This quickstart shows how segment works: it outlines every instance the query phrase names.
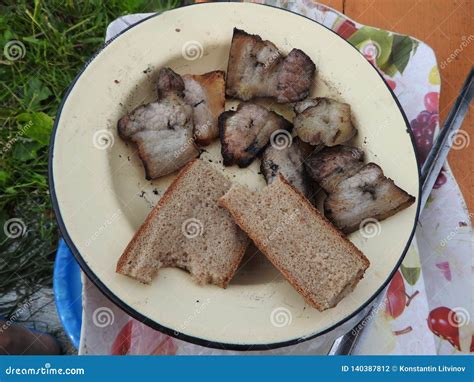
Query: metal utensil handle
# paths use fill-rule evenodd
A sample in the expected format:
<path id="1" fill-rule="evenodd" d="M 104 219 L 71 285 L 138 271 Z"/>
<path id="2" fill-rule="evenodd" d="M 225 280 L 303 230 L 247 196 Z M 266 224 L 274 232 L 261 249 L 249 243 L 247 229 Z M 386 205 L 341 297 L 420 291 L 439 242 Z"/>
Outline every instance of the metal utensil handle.
<path id="1" fill-rule="evenodd" d="M 462 88 L 460 93 L 452 107 L 445 122 L 444 127 L 440 132 L 431 148 L 426 160 L 421 169 L 421 174 L 420 181 L 422 185 L 421 190 L 420 212 L 423 209 L 449 152 L 454 140 L 454 137 L 461 126 L 473 96 L 474 90 L 474 68 L 473 66 Z M 347 355 L 351 354 L 365 326 L 364 324 L 360 329 L 356 331 L 352 330 L 335 340 L 327 355 Z M 372 311 L 371 308 L 365 317 L 356 325 L 356 327 L 368 317 Z M 377 299 L 380 299 L 384 292 L 381 292 Z"/>
<path id="2" fill-rule="evenodd" d="M 445 161 L 458 131 L 462 124 L 466 113 L 468 109 L 474 93 L 474 67 L 471 70 L 461 90 L 461 91 L 449 113 L 444 125 L 436 139 L 421 169 L 421 179 L 422 189 L 420 210 L 422 210 L 428 198 Z"/>
<path id="3" fill-rule="evenodd" d="M 352 330 L 341 336 L 336 339 L 327 354 L 330 355 L 346 355 L 351 354 L 358 340 L 360 335 L 364 329 L 367 323 L 369 317 L 373 312 L 375 307 L 379 306 L 385 294 L 385 289 L 375 298 L 373 305 L 369 310 L 365 316 L 356 324 Z"/>

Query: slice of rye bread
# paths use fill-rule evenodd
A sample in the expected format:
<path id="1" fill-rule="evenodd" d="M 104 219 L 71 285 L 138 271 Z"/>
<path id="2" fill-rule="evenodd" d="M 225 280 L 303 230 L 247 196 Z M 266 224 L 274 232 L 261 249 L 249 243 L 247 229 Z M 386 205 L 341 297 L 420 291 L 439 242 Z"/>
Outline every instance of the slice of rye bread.
<path id="1" fill-rule="evenodd" d="M 305 299 L 309 304 L 321 311 L 335 306 L 340 300 L 354 289 L 369 265 L 368 259 L 309 202 L 305 197 L 280 175 L 278 179 L 261 191 L 253 192 L 242 186 L 234 186 L 219 200 L 219 204 L 227 208 L 239 226 L 245 231 L 255 244 L 281 272 L 291 284 Z"/>
<path id="2" fill-rule="evenodd" d="M 243 256 L 249 241 L 246 235 L 233 221 L 228 211 L 217 205 L 217 201 L 233 184 L 217 170 L 197 158 L 185 166 L 138 230 L 118 261 L 116 271 L 145 283 L 150 283 L 161 267 L 177 267 L 188 271 L 199 285 L 210 283 L 225 288 L 234 274 Z"/>

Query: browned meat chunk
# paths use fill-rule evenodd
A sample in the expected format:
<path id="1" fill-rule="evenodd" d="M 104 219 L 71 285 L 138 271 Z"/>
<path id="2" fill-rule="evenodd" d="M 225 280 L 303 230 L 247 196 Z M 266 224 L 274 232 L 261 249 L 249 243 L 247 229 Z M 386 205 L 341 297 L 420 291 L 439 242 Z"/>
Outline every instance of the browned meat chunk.
<path id="1" fill-rule="evenodd" d="M 314 191 L 311 182 L 305 169 L 304 162 L 312 149 L 302 142 L 298 138 L 294 138 L 289 146 L 279 147 L 276 145 L 268 145 L 262 154 L 261 171 L 269 185 L 281 174 L 289 182 L 306 196 L 310 200 L 312 200 Z"/>
<path id="2" fill-rule="evenodd" d="M 327 98 L 314 98 L 314 99 L 302 101 L 295 106 L 296 115 L 294 119 L 295 132 L 303 141 L 314 145 L 323 144 L 326 146 L 334 146 L 346 142 L 356 134 L 356 130 L 351 121 L 351 110 L 350 105 Z"/>
<path id="3" fill-rule="evenodd" d="M 302 51 L 298 49 L 294 49 L 285 57 L 272 42 L 264 40 L 259 36 L 249 34 L 244 31 L 234 28 L 234 32 L 230 50 L 227 73 L 226 92 L 227 96 L 238 98 L 246 101 L 256 97 L 273 97 L 280 103 L 296 102 L 304 99 L 309 95 L 314 78 L 315 66 L 309 57 Z"/>
<path id="4" fill-rule="evenodd" d="M 306 159 L 305 166 L 308 173 L 327 193 L 333 192 L 338 184 L 344 179 L 354 175 L 363 165 L 363 158 L 364 154 L 361 149 L 347 146 L 338 145 L 333 147 L 324 147 L 320 152 L 315 151 Z"/>
<path id="5" fill-rule="evenodd" d="M 415 198 L 396 186 L 392 180 L 384 176 L 382 169 L 377 165 L 373 163 L 369 163 L 363 167 L 354 175 L 341 181 L 325 200 L 324 207 L 326 217 L 331 221 L 340 229 L 347 234 L 358 230 L 365 219 L 371 218 L 380 221 L 389 217 L 413 204 L 415 200 Z"/>
<path id="6" fill-rule="evenodd" d="M 201 75 L 185 75 L 182 77 L 184 82 L 185 88 L 184 92 L 185 96 L 185 102 L 193 107 L 194 135 L 196 143 L 204 146 L 210 144 L 219 134 L 217 121 L 220 114 L 224 112 L 225 102 L 225 73 L 222 71 L 214 71 Z"/>
<path id="7" fill-rule="evenodd" d="M 182 98 L 184 95 L 184 83 L 182 77 L 169 68 L 162 68 L 158 74 L 157 87 L 157 93 L 158 99 L 163 99 L 169 97 L 175 97 Z"/>
<path id="8" fill-rule="evenodd" d="M 118 122 L 118 131 L 122 139 L 131 141 L 137 144 L 139 155 L 144 165 L 147 179 L 154 179 L 171 173 L 179 169 L 192 159 L 198 156 L 199 152 L 193 141 L 193 112 L 192 107 L 186 104 L 183 99 L 184 89 L 184 83 L 180 76 L 167 67 L 159 71 L 157 90 L 159 101 L 140 106 L 121 118 Z"/>
<path id="9" fill-rule="evenodd" d="M 241 103 L 238 107 L 236 111 L 227 111 L 221 114 L 219 118 L 219 128 L 221 144 L 221 150 L 225 166 L 236 164 L 240 167 L 247 167 L 264 148 L 268 143 L 273 133 L 279 130 L 291 131 L 292 124 L 280 115 L 261 106 L 249 103 Z"/>

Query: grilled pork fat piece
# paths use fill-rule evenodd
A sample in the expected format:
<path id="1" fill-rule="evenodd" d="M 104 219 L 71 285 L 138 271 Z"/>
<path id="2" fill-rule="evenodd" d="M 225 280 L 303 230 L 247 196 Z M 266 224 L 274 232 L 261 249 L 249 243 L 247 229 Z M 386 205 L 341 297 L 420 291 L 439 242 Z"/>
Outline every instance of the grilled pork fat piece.
<path id="1" fill-rule="evenodd" d="M 295 127 L 295 132 L 303 141 L 314 145 L 323 144 L 326 146 L 334 146 L 346 142 L 356 134 L 356 130 L 353 125 L 351 119 L 351 110 L 350 105 L 327 98 L 315 98 L 310 100 L 306 100 L 299 103 L 294 108 L 296 115 L 293 122 Z"/>
<path id="2" fill-rule="evenodd" d="M 315 71 L 315 65 L 305 53 L 298 49 L 294 49 L 285 57 L 271 41 L 263 40 L 260 36 L 249 34 L 242 30 L 234 28 L 228 63 L 226 85 L 226 94 L 231 97 L 239 98 L 246 101 L 256 97 L 274 97 L 280 103 L 296 102 L 302 100 L 308 96 L 312 85 Z"/>
<path id="3" fill-rule="evenodd" d="M 199 152 L 193 142 L 193 108 L 186 104 L 183 98 L 184 86 L 182 78 L 169 68 L 162 68 L 159 73 L 157 87 L 158 101 L 145 105 L 140 106 L 121 118 L 118 122 L 118 132 L 122 139 L 136 143 L 139 155 L 144 165 L 147 179 L 154 179 L 171 173 L 179 169 L 192 159 L 198 156 Z"/>
<path id="4" fill-rule="evenodd" d="M 413 204 L 415 200 L 415 198 L 396 186 L 390 178 L 385 177 L 381 168 L 374 163 L 368 163 L 352 176 L 342 180 L 328 196 L 324 203 L 325 216 L 337 227 L 347 234 L 358 230 L 364 219 L 372 218 L 380 221 L 389 217 Z"/>
<path id="5" fill-rule="evenodd" d="M 218 121 L 221 144 L 221 150 L 225 166 L 236 164 L 241 168 L 246 167 L 251 163 L 259 152 L 263 150 L 268 143 L 273 133 L 278 130 L 283 130 L 290 131 L 292 128 L 292 124 L 280 115 L 261 106 L 250 103 L 240 103 L 236 111 L 227 111 L 221 114 Z"/>
<path id="6" fill-rule="evenodd" d="M 355 174 L 364 165 L 363 161 L 364 153 L 361 149 L 353 147 L 339 145 L 332 147 L 326 147 L 319 151 L 313 151 L 305 161 L 305 165 L 307 172 L 311 178 L 319 184 L 323 188 L 326 193 L 330 193 L 334 192 L 338 183 L 347 178 Z"/>
<path id="7" fill-rule="evenodd" d="M 304 162 L 311 152 L 311 147 L 295 137 L 289 146 L 281 148 L 275 145 L 268 145 L 262 155 L 261 170 L 266 180 L 267 184 L 271 184 L 278 176 L 278 174 L 282 174 L 285 179 L 306 196 L 309 200 L 313 200 L 313 190 L 311 182 L 305 169 Z"/>
<path id="8" fill-rule="evenodd" d="M 214 71 L 201 75 L 185 75 L 182 77 L 185 85 L 184 96 L 184 101 L 193 107 L 194 134 L 196 143 L 204 146 L 210 144 L 213 139 L 218 137 L 219 134 L 217 121 L 220 114 L 224 112 L 225 100 L 225 73 L 222 71 Z"/>

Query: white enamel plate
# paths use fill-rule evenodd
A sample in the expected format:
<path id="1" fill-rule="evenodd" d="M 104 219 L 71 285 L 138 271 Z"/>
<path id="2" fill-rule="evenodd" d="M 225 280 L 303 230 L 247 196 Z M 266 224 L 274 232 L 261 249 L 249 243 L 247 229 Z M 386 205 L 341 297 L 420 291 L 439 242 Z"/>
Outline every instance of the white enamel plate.
<path id="1" fill-rule="evenodd" d="M 150 182 L 145 180 L 143 167 L 133 146 L 125 144 L 117 135 L 116 124 L 121 116 L 140 104 L 154 100 L 154 80 L 159 69 L 167 65 L 181 74 L 189 73 L 198 74 L 214 70 L 226 70 L 229 49 L 234 26 L 270 40 L 286 53 L 295 47 L 307 53 L 317 65 L 317 75 L 314 95 L 327 95 L 343 100 L 351 105 L 359 133 L 353 144 L 363 148 L 367 159 L 380 165 L 387 176 L 412 195 L 419 197 L 419 178 L 417 162 L 407 122 L 395 98 L 379 74 L 358 51 L 332 31 L 305 17 L 272 7 L 246 3 L 217 3 L 188 6 L 151 17 L 130 28 L 104 47 L 87 65 L 70 88 L 57 118 L 51 146 L 50 175 L 52 198 L 63 235 L 85 272 L 107 296 L 133 316 L 155 328 L 182 339 L 208 346 L 242 349 L 264 349 L 292 344 L 324 333 L 342 324 L 366 307 L 385 285 L 402 260 L 413 234 L 418 209 L 417 204 L 382 222 L 372 237 L 363 237 L 358 231 L 349 237 L 369 258 L 371 265 L 356 289 L 333 309 L 321 313 L 305 304 L 304 300 L 261 254 L 249 256 L 226 290 L 213 286 L 197 286 L 186 272 L 178 269 L 163 269 L 149 286 L 115 273 L 116 262 L 133 235 L 174 178 L 175 174 Z M 221 159 L 219 142 L 214 142 L 203 156 L 235 181 L 244 183 L 255 189 L 265 186 L 263 176 L 259 174 L 259 159 L 245 170 L 234 167 L 226 169 L 216 162 Z M 277 111 L 291 117 L 287 112 L 290 107 L 278 107 Z"/>

